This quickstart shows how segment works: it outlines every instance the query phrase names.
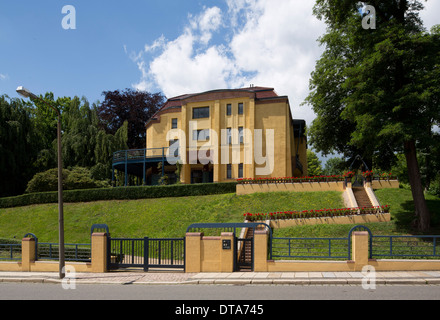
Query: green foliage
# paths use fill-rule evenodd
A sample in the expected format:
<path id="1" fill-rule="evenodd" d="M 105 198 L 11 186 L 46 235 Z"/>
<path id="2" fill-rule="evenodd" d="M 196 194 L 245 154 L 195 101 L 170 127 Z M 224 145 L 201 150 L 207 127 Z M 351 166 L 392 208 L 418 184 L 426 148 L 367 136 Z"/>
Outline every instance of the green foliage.
<path id="1" fill-rule="evenodd" d="M 220 187 L 216 190 L 219 194 L 203 195 L 207 188 L 213 188 L 217 184 L 185 186 L 179 189 L 175 186 L 114 188 L 115 192 L 126 192 L 127 196 L 138 190 L 147 196 L 153 189 L 164 190 L 165 198 L 146 199 L 71 203 L 66 203 L 64 207 L 65 240 L 69 243 L 88 243 L 90 239 L 90 227 L 96 223 L 106 223 L 109 227 L 111 235 L 115 237 L 184 237 L 187 228 L 191 223 L 216 222 L 244 222 L 243 213 L 248 212 L 270 212 L 274 210 L 302 210 L 308 208 L 338 207 L 343 205 L 340 192 L 320 192 L 298 193 L 284 192 L 260 193 L 238 196 L 231 189 L 235 188 L 234 182 L 229 185 L 221 184 L 225 194 L 220 194 Z M 58 213 L 56 203 L 4 209 L 0 209 L 0 237 L 11 238 L 15 236 L 20 239 L 28 232 L 34 233 L 38 238 L 40 242 L 56 242 L 58 238 L 57 219 Z M 172 189 L 200 193 L 200 195 L 176 197 L 170 198 L 165 195 Z M 91 192 L 99 192 L 103 189 L 95 189 Z M 66 195 L 72 192 L 66 190 Z"/>
<path id="2" fill-rule="evenodd" d="M 321 162 L 315 153 L 309 149 L 307 151 L 307 160 L 308 172 L 308 176 L 318 176 L 322 175 L 323 169 L 322 171 L 322 166 Z"/>
<path id="3" fill-rule="evenodd" d="M 334 157 L 327 160 L 323 172 L 324 175 L 343 175 L 343 174 L 346 169 L 346 164 L 344 160 L 342 158 L 338 157 Z"/>
<path id="4" fill-rule="evenodd" d="M 195 196 L 219 194 L 231 193 L 235 193 L 236 189 L 236 182 L 226 182 L 224 183 L 192 184 L 179 184 L 163 186 L 150 186 L 111 188 L 79 189 L 75 190 L 64 190 L 63 193 L 64 202 L 85 202 L 107 200 L 129 200 L 153 198 L 176 197 Z M 57 202 L 57 192 L 42 192 L 38 193 L 31 193 L 13 197 L 0 198 L 0 208 L 5 208 Z"/>
<path id="5" fill-rule="evenodd" d="M 423 7 L 419 1 L 403 2 L 369 1 L 377 10 L 377 30 L 364 30 L 361 23 L 362 17 L 357 9 L 363 4 L 342 0 L 317 0 L 314 10 L 315 15 L 326 22 L 328 26 L 327 33 L 318 40 L 325 49 L 312 74 L 310 85 L 311 92 L 306 100 L 313 108 L 317 116 L 309 130 L 310 142 L 314 149 L 321 152 L 325 155 L 335 151 L 348 158 L 358 154 L 369 160 L 374 157 L 378 166 L 389 168 L 395 159 L 394 152 L 403 152 L 403 142 L 408 140 L 426 141 L 432 135 L 432 125 L 440 120 L 440 108 L 439 99 L 440 91 L 439 62 L 438 58 L 440 51 L 439 37 L 434 28 L 432 33 L 425 32 L 417 12 Z"/>
<path id="6" fill-rule="evenodd" d="M 432 195 L 436 195 L 434 196 L 440 197 L 440 173 L 434 181 L 433 181 L 428 189 L 428 192 Z"/>
<path id="7" fill-rule="evenodd" d="M 6 95 L 0 96 L 0 156 L 0 175 L 3 181 L 0 185 L 0 196 L 11 196 L 24 193 L 28 183 L 36 173 L 43 172 L 57 166 L 57 124 L 58 118 L 56 112 L 46 104 L 50 104 L 61 111 L 62 143 L 62 157 L 64 168 L 75 167 L 83 167 L 90 168 L 94 180 L 105 180 L 111 178 L 111 164 L 113 152 L 120 150 L 127 149 L 128 131 L 129 122 L 125 122 L 113 133 L 107 133 L 100 125 L 96 104 L 90 105 L 86 99 L 63 97 L 55 100 L 53 93 L 47 93 L 35 100 L 9 99 Z M 53 190 L 52 186 L 41 185 L 37 190 Z M 88 181 L 82 185 L 88 185 Z M 45 103 L 39 99 L 43 99 Z"/>
<path id="8" fill-rule="evenodd" d="M 63 168 L 63 190 L 86 189 L 96 188 L 109 187 L 109 183 L 105 181 L 99 181 L 92 179 L 90 170 L 86 168 L 76 167 L 70 170 Z M 58 168 L 53 169 L 50 169 L 44 172 L 38 173 L 29 181 L 26 193 L 33 193 L 53 191 L 58 191 Z"/>
<path id="9" fill-rule="evenodd" d="M 35 158 L 38 156 L 41 145 L 41 139 L 38 133 L 38 129 L 34 120 L 33 122 L 31 109 L 19 99 L 10 99 L 6 96 L 0 96 L 0 175 L 2 182 L 0 185 L 0 196 L 6 196 L 23 193 L 26 187 L 27 181 L 32 177 L 35 172 L 32 164 Z"/>
<path id="10" fill-rule="evenodd" d="M 435 27 L 430 34 L 424 28 L 418 13 L 424 8 L 420 1 L 385 1 L 373 0 L 368 3 L 375 7 L 378 28 L 363 30 L 362 21 L 366 14 L 359 11 L 364 3 L 344 0 L 317 0 L 314 9 L 314 14 L 329 26 L 319 42 L 325 49 L 312 74 L 310 85 L 310 93 L 305 102 L 310 103 L 317 116 L 309 130 L 311 146 L 325 155 L 336 151 L 348 159 L 358 154 L 369 163 L 374 163 L 375 167 L 388 169 L 396 162 L 396 154 L 404 153 L 407 162 L 408 174 L 421 230 L 429 229 L 429 214 L 423 194 L 423 183 L 419 173 L 420 169 L 417 159 L 417 151 L 427 150 L 433 140 L 435 124 L 440 123 L 440 35 Z M 427 156 L 428 163 L 432 160 Z M 428 186 L 429 179 L 425 179 Z"/>
<path id="11" fill-rule="evenodd" d="M 377 197 L 380 203 L 384 203 L 389 204 L 391 208 L 390 213 L 391 211 L 392 220 L 396 226 L 396 230 L 403 230 L 410 233 L 417 233 L 414 223 L 416 218 L 415 213 L 415 206 L 410 189 L 404 189 L 401 188 L 397 189 L 380 189 L 375 191 Z M 438 234 L 440 230 L 440 198 L 437 196 L 425 194 L 425 196 L 431 217 L 431 230 L 424 231 L 428 234 Z"/>

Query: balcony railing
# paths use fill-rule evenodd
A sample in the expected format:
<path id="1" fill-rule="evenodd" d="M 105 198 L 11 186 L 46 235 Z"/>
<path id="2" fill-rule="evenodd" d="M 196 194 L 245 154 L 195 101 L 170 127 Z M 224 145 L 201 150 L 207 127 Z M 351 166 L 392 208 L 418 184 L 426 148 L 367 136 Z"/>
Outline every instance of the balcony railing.
<path id="1" fill-rule="evenodd" d="M 167 158 L 178 158 L 179 154 L 179 150 L 178 147 L 171 146 L 171 147 L 154 148 L 140 149 L 124 150 L 118 151 L 113 153 L 113 163 L 124 162 L 137 161 L 141 161 L 155 159 L 160 159 L 164 160 Z"/>

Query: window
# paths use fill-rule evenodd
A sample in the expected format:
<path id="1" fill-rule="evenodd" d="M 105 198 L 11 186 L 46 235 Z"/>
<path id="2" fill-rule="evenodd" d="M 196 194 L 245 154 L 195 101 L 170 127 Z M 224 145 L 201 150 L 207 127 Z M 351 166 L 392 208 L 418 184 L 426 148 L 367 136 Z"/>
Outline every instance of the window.
<path id="1" fill-rule="evenodd" d="M 239 127 L 238 129 L 239 139 L 239 143 L 242 144 L 244 143 L 244 138 L 243 133 L 244 135 L 243 131 L 243 127 Z"/>
<path id="2" fill-rule="evenodd" d="M 174 129 L 176 129 L 178 126 L 178 120 L 177 118 L 173 118 L 172 120 L 172 124 L 171 128 Z"/>
<path id="3" fill-rule="evenodd" d="M 226 109 L 226 115 L 228 116 L 232 115 L 232 106 L 231 104 L 227 104 Z"/>
<path id="4" fill-rule="evenodd" d="M 169 155 L 171 155 L 175 157 L 179 157 L 179 141 L 178 139 L 174 139 L 169 141 Z"/>
<path id="5" fill-rule="evenodd" d="M 240 165 L 239 163 L 238 172 L 238 178 L 243 178 L 243 163 L 241 163 Z"/>
<path id="6" fill-rule="evenodd" d="M 238 113 L 239 115 L 243 115 L 243 103 L 239 103 L 238 106 Z"/>
<path id="7" fill-rule="evenodd" d="M 203 181 L 203 172 L 200 170 L 192 170 L 191 173 L 191 183 L 202 183 Z"/>
<path id="8" fill-rule="evenodd" d="M 227 133 L 226 140 L 227 138 L 226 143 L 229 144 L 227 145 L 232 144 L 232 130 L 231 128 L 227 128 Z"/>
<path id="9" fill-rule="evenodd" d="M 209 107 L 200 107 L 198 108 L 193 108 L 193 119 L 209 118 Z"/>
<path id="10" fill-rule="evenodd" d="M 232 166 L 231 164 L 227 164 L 227 179 L 231 179 L 232 177 Z"/>
<path id="11" fill-rule="evenodd" d="M 193 140 L 198 141 L 205 141 L 209 140 L 210 136 L 210 130 L 208 129 L 205 129 L 201 130 L 194 130 L 193 133 Z"/>

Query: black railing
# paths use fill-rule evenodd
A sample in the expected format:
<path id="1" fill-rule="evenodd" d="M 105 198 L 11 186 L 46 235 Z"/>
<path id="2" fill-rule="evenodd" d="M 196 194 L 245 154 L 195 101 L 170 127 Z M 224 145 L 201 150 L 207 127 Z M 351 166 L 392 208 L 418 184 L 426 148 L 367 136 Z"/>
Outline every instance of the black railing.
<path id="1" fill-rule="evenodd" d="M 15 261 L 21 260 L 22 247 L 21 244 L 15 243 L 13 244 L 0 244 L 0 260 Z"/>
<path id="2" fill-rule="evenodd" d="M 390 259 L 394 258 L 398 259 L 405 258 L 433 258 L 437 259 L 440 258 L 440 236 L 436 235 L 416 235 L 412 236 L 372 236 L 372 258 L 386 258 Z"/>
<path id="3" fill-rule="evenodd" d="M 91 262 L 91 244 L 70 244 L 66 243 L 68 244 L 64 244 L 64 249 L 65 261 L 86 262 Z M 59 243 L 44 243 L 38 242 L 36 257 L 37 260 L 59 260 Z"/>
<path id="4" fill-rule="evenodd" d="M 108 237 L 108 268 L 111 269 L 137 267 L 142 267 L 146 272 L 150 268 L 172 268 L 185 269 L 185 238 L 167 238 L 155 239 L 146 237 L 144 238 L 112 238 Z"/>
<path id="5" fill-rule="evenodd" d="M 141 149 L 123 150 L 117 151 L 113 153 L 113 163 L 120 163 L 134 161 L 142 161 L 150 159 L 164 159 L 170 158 L 174 159 L 178 157 L 178 147 L 163 147 L 159 148 L 151 148 Z"/>
<path id="6" fill-rule="evenodd" d="M 272 240 L 271 258 L 296 259 L 348 259 L 348 238 L 278 238 L 274 237 Z"/>

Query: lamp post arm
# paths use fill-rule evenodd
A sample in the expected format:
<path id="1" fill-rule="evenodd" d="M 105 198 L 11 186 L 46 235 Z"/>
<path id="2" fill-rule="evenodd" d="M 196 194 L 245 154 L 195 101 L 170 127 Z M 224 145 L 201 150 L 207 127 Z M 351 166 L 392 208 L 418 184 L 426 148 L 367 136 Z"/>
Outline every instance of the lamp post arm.
<path id="1" fill-rule="evenodd" d="M 60 119 L 61 115 L 60 110 L 49 103 L 43 99 L 33 94 L 30 97 L 31 100 L 37 100 L 43 103 L 51 108 L 56 112 L 59 119 Z"/>

